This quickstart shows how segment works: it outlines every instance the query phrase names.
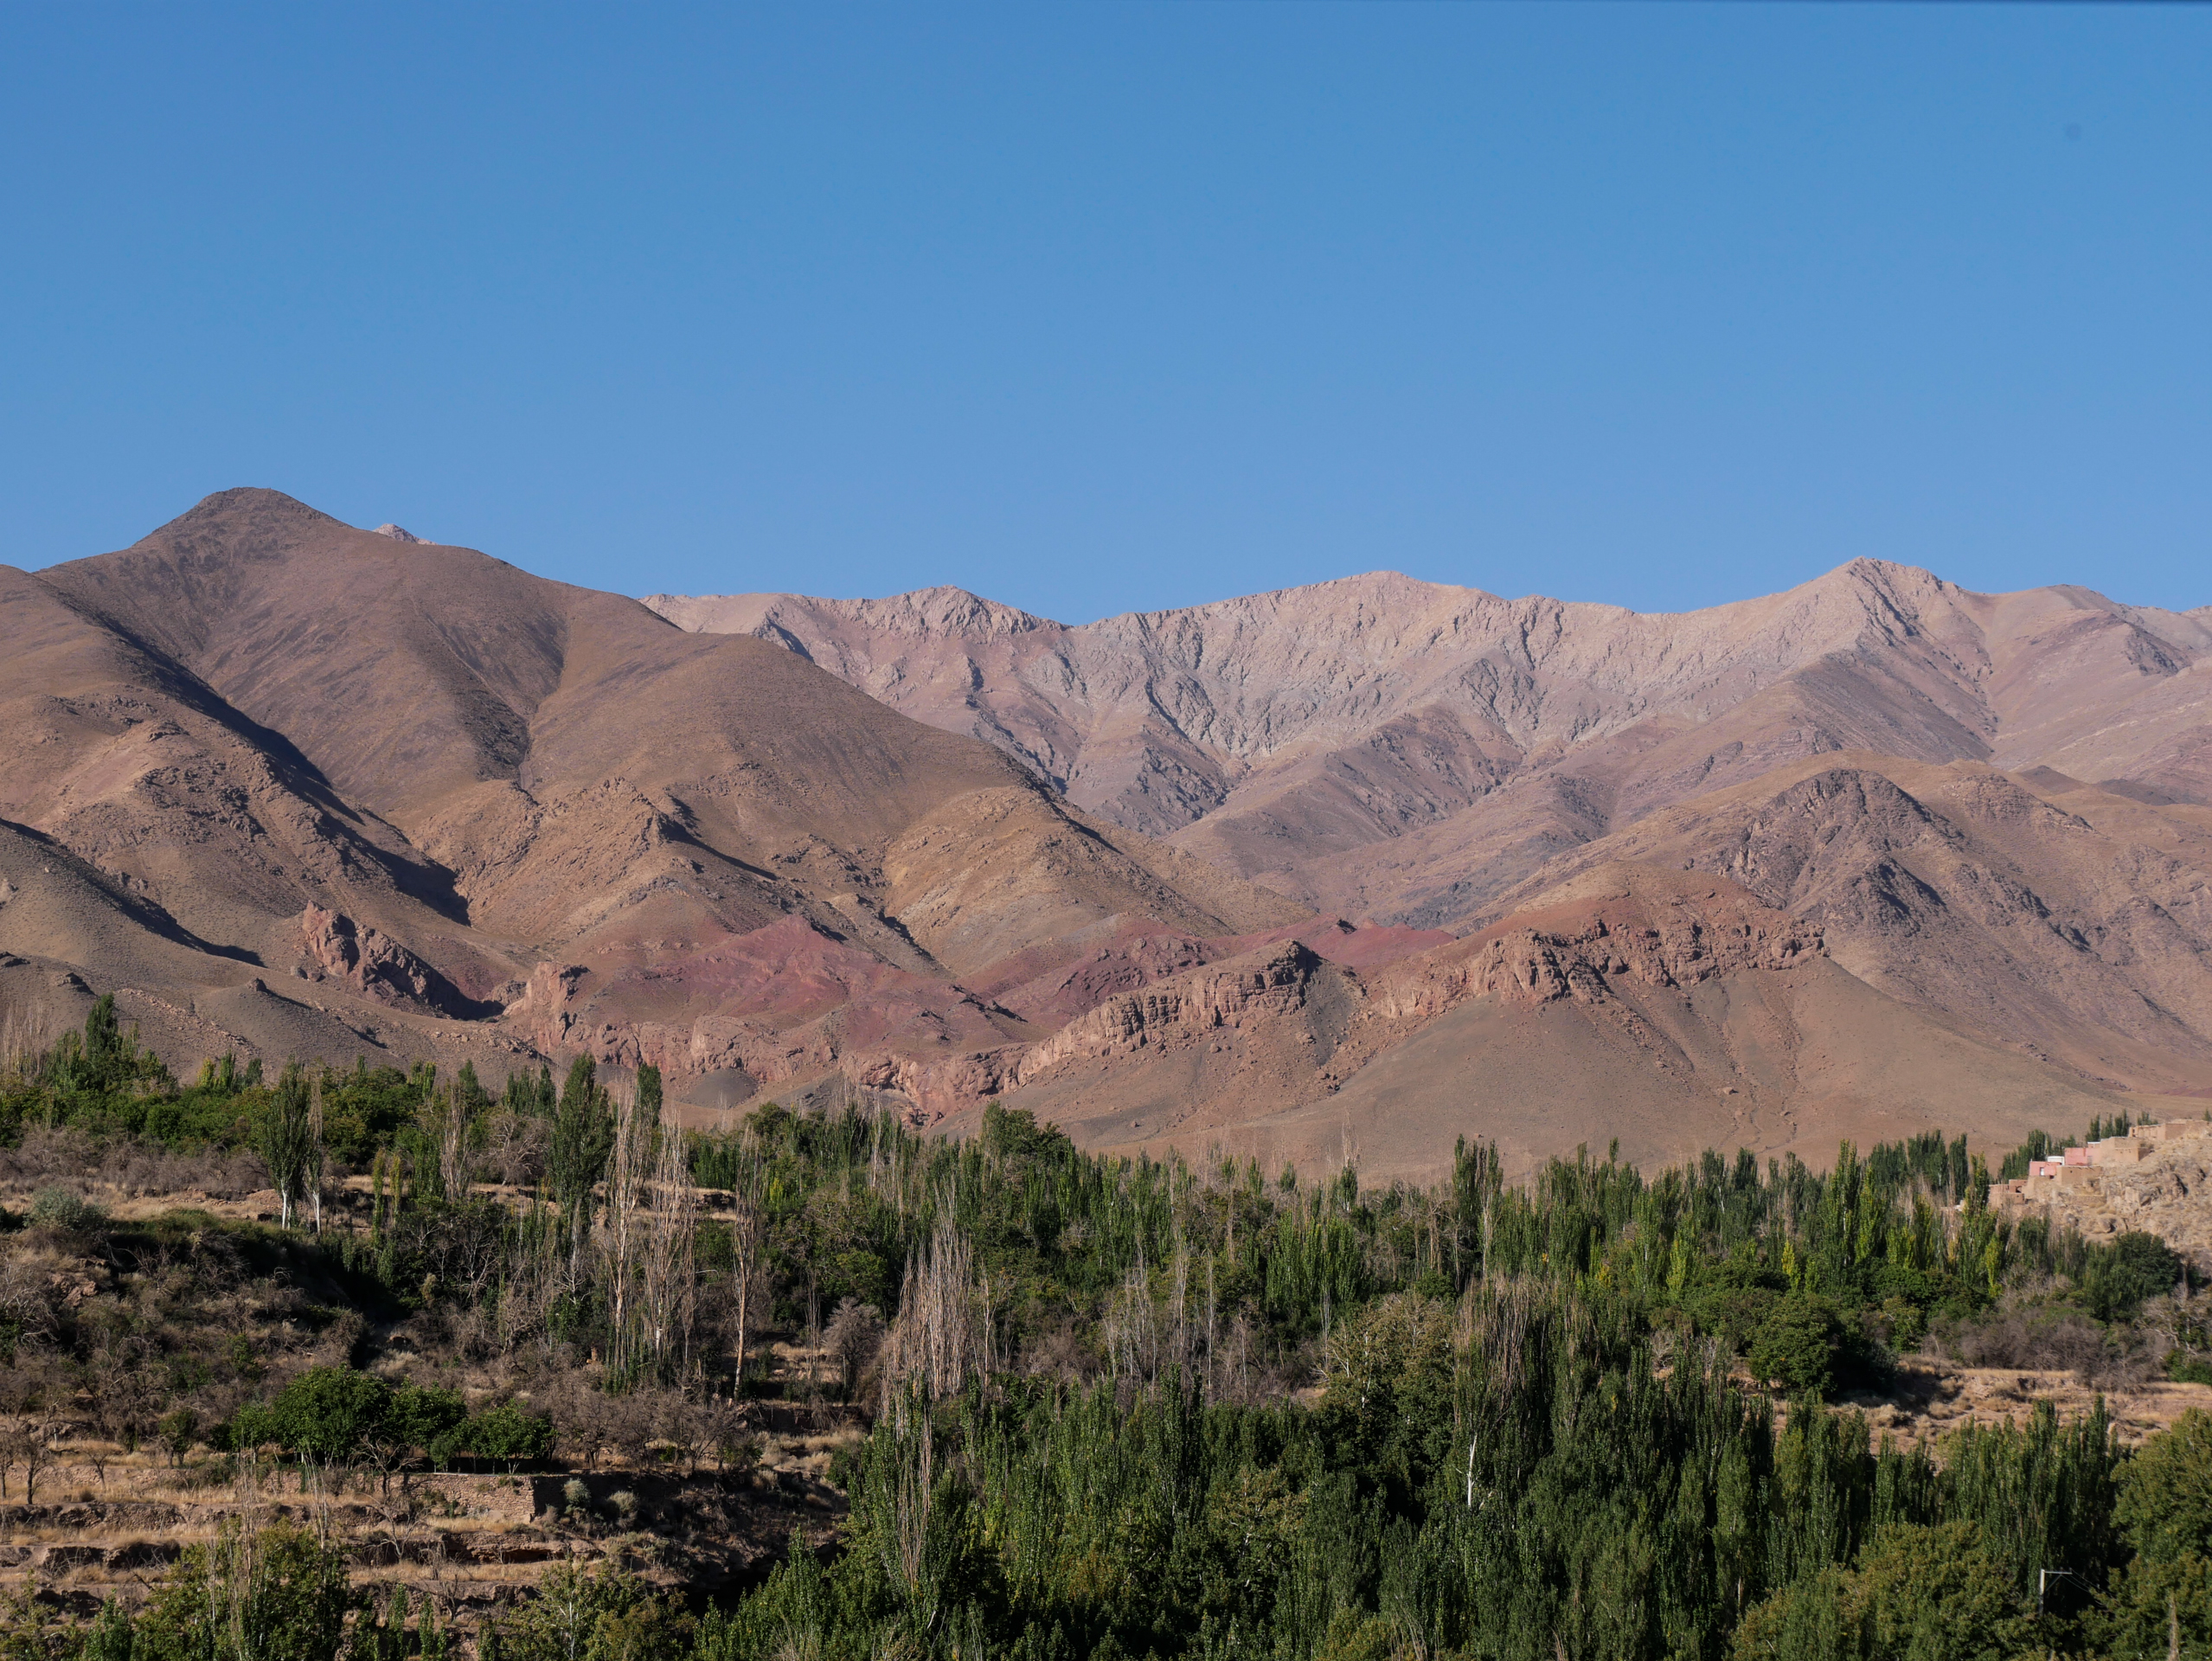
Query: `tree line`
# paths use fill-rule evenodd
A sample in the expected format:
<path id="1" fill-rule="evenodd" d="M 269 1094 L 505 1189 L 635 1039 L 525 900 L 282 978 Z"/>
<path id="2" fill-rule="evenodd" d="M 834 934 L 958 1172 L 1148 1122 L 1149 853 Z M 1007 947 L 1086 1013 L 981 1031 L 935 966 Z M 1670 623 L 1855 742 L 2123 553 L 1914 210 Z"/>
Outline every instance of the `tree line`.
<path id="1" fill-rule="evenodd" d="M 1934 1453 L 1883 1446 L 1838 1396 L 1882 1386 L 1931 1330 L 2032 1294 L 2114 1329 L 2195 1295 L 2185 1264 L 2148 1235 L 2093 1243 L 1987 1208 L 1988 1169 L 1959 1137 L 1840 1150 L 1830 1170 L 1713 1152 L 1654 1175 L 1584 1151 L 1510 1183 L 1493 1148 L 1462 1140 L 1437 1184 L 1364 1186 L 1356 1170 L 1268 1175 L 1250 1161 L 1103 1158 L 1027 1115 L 993 1106 L 966 1142 L 924 1138 L 887 1113 L 757 1111 L 723 1132 L 684 1134 L 664 1119 L 657 1076 L 607 1081 L 590 1061 L 513 1075 L 496 1098 L 470 1074 L 288 1067 L 270 1081 L 218 1063 L 180 1089 L 112 1028 L 107 1016 L 0 1092 L 15 1126 L 73 1121 L 119 1135 L 160 1135 L 165 1103 L 263 1148 L 305 1251 L 366 1305 L 465 1313 L 493 1349 L 583 1365 L 609 1395 L 659 1389 L 736 1402 L 761 1391 L 760 1333 L 812 1334 L 873 1428 L 834 1473 L 852 1509 L 834 1551 L 794 1547 L 763 1587 L 726 1607 L 689 1608 L 612 1572 L 560 1572 L 537 1600 L 478 1636 L 485 1652 L 511 1658 L 994 1656 L 1838 1657 L 2200 1653 L 2212 1644 L 2212 1425 L 2196 1416 L 2128 1453 L 2101 1413 L 1961 1431 Z M 436 1617 L 354 1595 L 333 1620 L 324 1548 L 277 1531 L 196 1548 L 148 1614 L 112 1613 L 38 1652 L 251 1658 L 356 1653 L 444 1653 Z M 219 1427 L 230 1444 L 377 1468 L 421 1457 L 541 1460 L 556 1452 L 529 1410 L 336 1369 L 300 1375 Z M 313 1200 L 338 1162 L 369 1172 L 368 1214 L 317 1221 Z M 252 1639 L 243 1609 L 265 1593 L 285 1639 Z"/>

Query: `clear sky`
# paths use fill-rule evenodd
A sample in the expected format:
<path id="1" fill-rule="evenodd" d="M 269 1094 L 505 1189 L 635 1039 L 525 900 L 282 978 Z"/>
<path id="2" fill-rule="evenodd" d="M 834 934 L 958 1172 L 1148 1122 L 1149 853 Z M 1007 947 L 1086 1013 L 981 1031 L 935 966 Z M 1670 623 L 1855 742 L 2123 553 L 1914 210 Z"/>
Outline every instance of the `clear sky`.
<path id="1" fill-rule="evenodd" d="M 2212 602 L 2212 9 L 2163 7 L 1118 5 L 517 8 L 13 5 L 0 11 L 0 561 L 32 567 L 125 544 L 213 489 L 266 484 L 364 525 L 390 520 L 568 580 L 625 591 L 882 593 L 949 581 L 1072 621 L 1388 568 L 1436 580 L 1671 611 L 1776 589 L 1863 554 L 1921 564 L 1982 589 L 2074 580 L 2145 604 Z"/>

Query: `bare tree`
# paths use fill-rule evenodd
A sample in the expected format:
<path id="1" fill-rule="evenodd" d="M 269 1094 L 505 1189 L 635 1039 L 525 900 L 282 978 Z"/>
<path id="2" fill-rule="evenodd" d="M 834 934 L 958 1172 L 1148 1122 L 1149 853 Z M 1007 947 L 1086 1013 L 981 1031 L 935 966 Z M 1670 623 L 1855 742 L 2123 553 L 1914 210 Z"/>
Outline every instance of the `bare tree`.
<path id="1" fill-rule="evenodd" d="M 670 1131 L 661 1137 L 651 1191 L 653 1204 L 639 1243 L 640 1319 L 644 1361 L 658 1373 L 681 1374 L 688 1363 L 696 1299 L 695 1252 L 698 1203 L 680 1132 Z"/>
<path id="2" fill-rule="evenodd" d="M 516 1187 L 526 1187 L 544 1174 L 549 1130 L 546 1119 L 535 1114 L 503 1112 L 490 1122 L 484 1160 L 501 1183 Z"/>
<path id="3" fill-rule="evenodd" d="M 750 1334 L 756 1327 L 767 1295 L 763 1281 L 765 1234 L 760 1209 L 752 1192 L 750 1180 L 744 1180 L 734 1194 L 735 1213 L 730 1226 L 733 1258 L 734 1388 L 742 1391 Z"/>
<path id="4" fill-rule="evenodd" d="M 984 1362 L 981 1300 L 975 1281 L 970 1246 L 948 1222 L 941 1222 L 932 1241 L 908 1260 L 899 1311 L 883 1341 L 881 1368 L 884 1413 L 888 1414 L 908 1380 L 920 1381 L 936 1399 L 957 1395 Z"/>
<path id="5" fill-rule="evenodd" d="M 7 1439 L 12 1445 L 14 1461 L 24 1472 L 24 1502 L 27 1506 L 35 1504 L 35 1489 L 39 1478 L 55 1465 L 58 1454 L 55 1444 L 56 1426 L 42 1418 L 27 1416 L 17 1419 L 7 1432 Z"/>
<path id="6" fill-rule="evenodd" d="M 403 1435 L 388 1424 L 381 1424 L 360 1443 L 362 1455 L 365 1462 L 378 1475 L 381 1496 L 388 1497 L 391 1475 L 403 1463 L 410 1449 Z"/>
<path id="7" fill-rule="evenodd" d="M 611 1328 L 609 1373 L 621 1377 L 635 1364 L 637 1346 L 632 1330 L 635 1322 L 635 1267 L 651 1151 L 646 1144 L 651 1130 L 643 1124 L 635 1092 L 625 1091 L 614 1093 L 614 1135 L 607 1171 L 601 1247 Z"/>
<path id="8" fill-rule="evenodd" d="M 326 1148 L 324 1132 L 322 1068 L 318 1066 L 310 1079 L 303 1177 L 312 1207 L 312 1228 L 318 1237 L 322 1232 L 322 1205 L 326 1162 Z"/>
<path id="9" fill-rule="evenodd" d="M 469 1158 L 472 1114 L 469 1093 L 457 1083 L 445 1090 L 436 1121 L 436 1141 L 441 1183 L 447 1198 L 457 1201 L 466 1198 L 471 1172 Z"/>
<path id="10" fill-rule="evenodd" d="M 758 1440 L 749 1435 L 744 1407 L 731 1398 L 716 1396 L 709 1398 L 700 1408 L 701 1427 L 721 1473 L 724 1476 L 750 1469 L 758 1460 L 760 1446 Z"/>
<path id="11" fill-rule="evenodd" d="M 849 1296 L 841 1301 L 825 1328 L 823 1344 L 838 1368 L 839 1381 L 844 1399 L 850 1401 L 861 1375 L 875 1356 L 882 1343 L 884 1328 L 879 1311 Z"/>

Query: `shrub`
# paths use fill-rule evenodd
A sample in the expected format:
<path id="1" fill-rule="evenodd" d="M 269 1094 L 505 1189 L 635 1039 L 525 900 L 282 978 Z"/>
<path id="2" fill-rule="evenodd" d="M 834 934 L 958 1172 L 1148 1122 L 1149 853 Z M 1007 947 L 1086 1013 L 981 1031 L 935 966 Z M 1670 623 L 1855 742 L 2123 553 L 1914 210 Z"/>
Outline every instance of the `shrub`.
<path id="1" fill-rule="evenodd" d="M 1824 1299 L 1800 1292 L 1784 1299 L 1774 1307 L 1753 1339 L 1747 1359 L 1755 1376 L 1791 1395 L 1827 1395 L 1833 1389 L 1838 1359 L 1845 1341 L 1841 1321 Z"/>
<path id="2" fill-rule="evenodd" d="M 532 1414 L 510 1401 L 484 1409 L 469 1419 L 462 1432 L 462 1447 L 477 1457 L 503 1460 L 510 1471 L 517 1463 L 542 1461 L 550 1453 L 555 1436 L 549 1415 Z"/>
<path id="3" fill-rule="evenodd" d="M 189 1408 L 180 1408 L 161 1417 L 157 1425 L 157 1433 L 162 1444 L 170 1453 L 172 1465 L 180 1465 L 197 1438 L 200 1422 L 198 1413 Z"/>
<path id="4" fill-rule="evenodd" d="M 51 1186 L 41 1189 L 34 1196 L 29 1213 L 29 1223 L 78 1232 L 96 1228 L 105 1221 L 105 1211 L 79 1194 L 64 1188 Z"/>

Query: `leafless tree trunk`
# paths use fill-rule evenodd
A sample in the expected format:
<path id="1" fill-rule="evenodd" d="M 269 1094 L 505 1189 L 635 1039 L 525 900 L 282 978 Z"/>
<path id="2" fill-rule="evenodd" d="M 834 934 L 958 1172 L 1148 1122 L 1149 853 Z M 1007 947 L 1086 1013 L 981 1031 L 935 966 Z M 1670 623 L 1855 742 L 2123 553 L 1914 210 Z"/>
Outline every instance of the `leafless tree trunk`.
<path id="1" fill-rule="evenodd" d="M 908 1260 L 898 1315 L 887 1335 L 882 1352 L 883 1411 L 888 1414 L 907 1379 L 920 1379 L 937 1399 L 957 1395 L 982 1363 L 978 1302 L 970 1247 L 948 1222 L 940 1223 L 933 1241 Z"/>
<path id="2" fill-rule="evenodd" d="M 762 1267 L 764 1234 L 760 1210 L 753 1198 L 749 1172 L 736 1192 L 736 1215 L 731 1226 L 734 1263 L 735 1315 L 734 1389 L 742 1392 L 750 1333 L 756 1323 L 760 1301 L 757 1286 Z"/>
<path id="3" fill-rule="evenodd" d="M 638 1257 L 641 1325 L 646 1360 L 657 1370 L 682 1373 L 689 1361 L 690 1332 L 696 1305 L 695 1243 L 698 1205 L 680 1134 L 673 1132 L 662 1135 L 652 1187 L 653 1210 L 646 1219 Z"/>
<path id="4" fill-rule="evenodd" d="M 613 1145 L 607 1171 L 602 1247 L 611 1320 L 609 1370 L 620 1376 L 636 1359 L 632 1326 L 635 1318 L 632 1282 L 637 1245 L 638 1219 L 650 1158 L 634 1091 L 614 1093 L 615 1123 Z"/>
<path id="5" fill-rule="evenodd" d="M 312 1209 L 312 1226 L 318 1238 L 322 1231 L 322 1200 L 326 1163 L 322 1072 L 319 1064 L 310 1079 L 307 1149 L 305 1178 Z"/>
<path id="6" fill-rule="evenodd" d="M 466 1197 L 470 1174 L 469 1147 L 471 1138 L 471 1103 L 458 1086 L 448 1086 L 444 1094 L 444 1110 L 439 1123 L 438 1151 L 440 1178 L 448 1200 L 458 1201 Z"/>

